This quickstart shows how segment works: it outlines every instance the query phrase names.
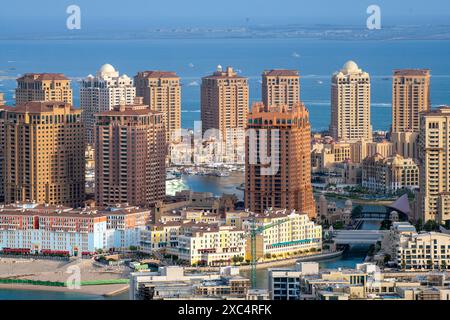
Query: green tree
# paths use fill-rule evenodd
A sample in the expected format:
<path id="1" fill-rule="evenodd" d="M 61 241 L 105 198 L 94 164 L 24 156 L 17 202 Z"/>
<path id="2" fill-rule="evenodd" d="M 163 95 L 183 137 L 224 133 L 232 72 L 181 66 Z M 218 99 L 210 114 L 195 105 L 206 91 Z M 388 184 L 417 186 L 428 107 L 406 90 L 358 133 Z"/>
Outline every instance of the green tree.
<path id="1" fill-rule="evenodd" d="M 428 232 L 435 231 L 439 231 L 439 225 L 436 221 L 432 220 L 428 220 L 423 227 L 424 230 Z"/>
<path id="2" fill-rule="evenodd" d="M 361 205 L 357 205 L 359 206 L 354 207 L 351 213 L 352 220 L 353 219 L 355 219 L 362 215 L 363 211 L 363 207 Z"/>
<path id="3" fill-rule="evenodd" d="M 232 262 L 236 265 L 238 263 L 243 262 L 244 258 L 241 256 L 233 256 L 232 258 Z"/>
<path id="4" fill-rule="evenodd" d="M 380 230 L 390 230 L 391 224 L 392 226 L 392 221 L 390 220 L 383 220 L 380 227 Z"/>
<path id="5" fill-rule="evenodd" d="M 344 223 L 341 221 L 337 221 L 337 222 L 333 224 L 333 229 L 336 230 L 343 229 L 344 227 Z"/>

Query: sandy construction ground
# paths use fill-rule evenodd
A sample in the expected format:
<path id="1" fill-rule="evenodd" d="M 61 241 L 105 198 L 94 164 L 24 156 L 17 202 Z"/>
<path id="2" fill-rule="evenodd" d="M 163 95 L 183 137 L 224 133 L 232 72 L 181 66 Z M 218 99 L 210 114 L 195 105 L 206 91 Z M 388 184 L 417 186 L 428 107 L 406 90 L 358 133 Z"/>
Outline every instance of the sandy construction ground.
<path id="1" fill-rule="evenodd" d="M 129 289 L 128 285 L 122 284 L 98 285 L 82 286 L 78 289 L 70 289 L 66 287 L 55 287 L 35 285 L 19 284 L 0 284 L 0 289 L 17 290 L 43 291 L 62 292 L 71 292 L 75 293 L 95 295 L 100 296 L 112 296 L 117 295 L 126 291 Z"/>
<path id="2" fill-rule="evenodd" d="M 82 259 L 67 261 L 13 258 L 0 258 L 0 278 L 10 278 L 49 281 L 55 281 L 66 282 L 73 274 L 79 270 L 81 281 L 105 280 L 118 279 L 128 279 L 130 269 L 126 267 L 106 267 L 90 260 Z M 81 286 L 81 289 L 71 289 L 64 287 L 52 287 L 17 284 L 0 284 L 0 288 L 7 288 L 11 289 L 15 288 L 20 289 L 62 291 L 77 291 L 81 293 L 105 295 L 122 292 L 129 286 L 125 284 L 99 285 Z"/>

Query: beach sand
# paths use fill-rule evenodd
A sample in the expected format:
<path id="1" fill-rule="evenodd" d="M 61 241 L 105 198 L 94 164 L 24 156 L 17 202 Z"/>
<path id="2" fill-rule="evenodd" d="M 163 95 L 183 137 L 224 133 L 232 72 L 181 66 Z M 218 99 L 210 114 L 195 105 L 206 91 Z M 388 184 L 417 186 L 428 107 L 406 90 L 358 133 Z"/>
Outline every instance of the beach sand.
<path id="1" fill-rule="evenodd" d="M 130 269 L 124 266 L 116 267 L 105 266 L 88 259 L 73 259 L 69 261 L 45 260 L 36 259 L 8 258 L 1 257 L 0 260 L 0 278 L 36 280 L 66 282 L 74 274 L 74 270 L 80 274 L 80 281 L 127 279 L 129 278 Z M 0 284 L 0 288 L 7 289 L 34 290 L 38 290 L 62 292 L 77 292 L 85 294 L 102 295 L 109 295 L 120 294 L 128 289 L 128 284 L 90 285 L 80 286 L 80 289 L 71 289 L 67 287 L 58 287 L 24 284 Z"/>
<path id="2" fill-rule="evenodd" d="M 124 284 L 97 285 L 82 286 L 78 289 L 71 289 L 67 287 L 56 287 L 36 285 L 22 284 L 0 284 L 0 289 L 17 290 L 43 291 L 60 292 L 65 292 L 85 294 L 95 295 L 102 296 L 112 296 L 120 294 L 127 291 L 129 289 L 128 285 Z"/>

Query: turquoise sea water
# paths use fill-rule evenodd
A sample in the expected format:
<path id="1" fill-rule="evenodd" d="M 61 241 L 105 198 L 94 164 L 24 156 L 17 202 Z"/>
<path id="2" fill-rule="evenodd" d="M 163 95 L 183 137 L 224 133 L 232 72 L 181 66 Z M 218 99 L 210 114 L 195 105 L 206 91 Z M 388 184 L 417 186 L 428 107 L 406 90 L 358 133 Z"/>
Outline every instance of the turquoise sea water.
<path id="1" fill-rule="evenodd" d="M 200 117 L 199 97 L 201 77 L 210 74 L 219 63 L 223 66 L 231 65 L 243 75 L 249 77 L 251 101 L 259 101 L 261 96 L 260 81 L 262 70 L 270 68 L 290 68 L 299 69 L 302 76 L 301 83 L 301 97 L 310 111 L 313 130 L 324 130 L 329 126 L 330 112 L 330 79 L 333 72 L 341 68 L 347 60 L 353 59 L 372 76 L 372 120 L 373 128 L 379 130 L 387 130 L 391 122 L 391 82 L 389 78 L 394 68 L 432 68 L 432 81 L 431 94 L 433 106 L 450 103 L 450 41 L 333 41 L 290 39 L 161 39 L 159 40 L 116 40 L 94 41 L 81 40 L 12 41 L 0 41 L 0 91 L 5 92 L 9 104 L 14 103 L 12 98 L 16 76 L 26 72 L 61 72 L 74 79 L 73 84 L 75 105 L 79 104 L 79 87 L 76 80 L 96 72 L 103 63 L 112 63 L 120 72 L 133 76 L 140 70 L 154 69 L 175 71 L 181 76 L 183 85 L 182 96 L 182 127 L 193 128 L 193 122 Z"/>
<path id="2" fill-rule="evenodd" d="M 88 295 L 84 294 L 72 293 L 54 292 L 44 291 L 26 290 L 6 289 L 0 289 L 0 300 L 103 300 L 104 298 L 100 296 Z"/>
<path id="3" fill-rule="evenodd" d="M 36 290 L 29 290 L 7 289 L 0 289 L 0 300 L 128 300 L 128 292 L 121 293 L 115 296 L 107 297 L 95 295 L 85 294 L 73 292 L 56 292 Z"/>

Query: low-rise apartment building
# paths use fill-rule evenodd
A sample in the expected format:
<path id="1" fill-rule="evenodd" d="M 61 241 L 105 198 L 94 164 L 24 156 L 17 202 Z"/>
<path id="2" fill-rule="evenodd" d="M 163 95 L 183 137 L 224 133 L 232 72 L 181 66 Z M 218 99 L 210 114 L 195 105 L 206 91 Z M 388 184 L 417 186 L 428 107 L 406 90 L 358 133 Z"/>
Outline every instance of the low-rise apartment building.
<path id="1" fill-rule="evenodd" d="M 396 155 L 392 157 L 384 157 L 380 154 L 377 154 L 371 157 L 367 157 L 362 163 L 362 186 L 372 192 L 385 193 L 393 193 L 402 189 L 417 189 L 419 185 L 419 168 L 412 158 L 406 159 L 399 155 Z"/>
<path id="2" fill-rule="evenodd" d="M 231 264 L 234 258 L 243 260 L 246 252 L 246 241 L 244 231 L 234 227 L 193 223 L 182 225 L 182 234 L 178 238 L 178 245 L 175 252 L 179 260 L 185 261 L 191 265 L 204 265 L 211 266 L 216 265 Z"/>
<path id="3" fill-rule="evenodd" d="M 395 256 L 395 260 L 400 268 L 404 270 L 408 270 L 412 271 L 417 270 L 446 270 L 450 269 L 450 235 L 442 233 L 432 232 L 428 232 L 426 233 L 413 233 L 400 235 L 397 245 L 397 251 Z"/>
<path id="4" fill-rule="evenodd" d="M 249 292 L 250 284 L 249 279 L 239 276 L 239 272 L 238 268 L 228 267 L 221 268 L 219 272 L 213 273 L 209 273 L 189 272 L 182 267 L 174 266 L 168 267 L 160 267 L 157 272 L 140 272 L 132 273 L 130 277 L 130 289 L 129 291 L 131 300 L 176 300 L 181 299 L 185 300 L 200 299 L 210 299 L 214 300 L 233 299 L 245 300 Z"/>
<path id="5" fill-rule="evenodd" d="M 124 250 L 133 246 L 138 247 L 140 243 L 141 233 L 149 219 L 150 211 L 136 207 L 89 208 L 77 209 L 60 206 L 41 205 L 30 203 L 4 206 L 0 207 L 0 250 L 4 251 L 20 249 L 25 253 L 34 254 L 57 252 L 63 252 L 68 255 L 79 256 L 83 253 L 92 253 L 100 249 L 105 250 L 113 249 Z"/>
<path id="6" fill-rule="evenodd" d="M 183 223 L 178 221 L 171 221 L 169 222 L 152 224 L 148 226 L 146 230 L 142 231 L 141 236 L 141 242 L 140 249 L 142 253 L 150 254 L 156 251 L 162 250 L 164 251 L 169 248 L 176 248 L 178 245 L 178 237 L 180 236 L 181 228 Z"/>
<path id="7" fill-rule="evenodd" d="M 416 273 L 395 271 L 381 271 L 376 265 L 369 263 L 358 264 L 355 269 L 319 270 L 318 263 L 312 262 L 305 266 L 306 263 L 298 263 L 294 268 L 274 269 L 269 269 L 269 291 L 271 300 L 394 300 L 448 300 L 450 290 L 448 287 L 449 281 L 447 273 L 425 272 Z"/>
<path id="8" fill-rule="evenodd" d="M 270 210 L 261 214 L 251 214 L 243 223 L 243 227 L 247 234 L 250 234 L 251 230 L 255 229 L 259 231 L 256 237 L 256 256 L 257 260 L 269 259 L 274 257 L 281 258 L 302 253 L 317 251 L 322 250 L 322 227 L 309 219 L 308 215 L 286 210 Z M 251 250 L 250 251 L 251 242 L 247 240 L 246 260 L 250 260 Z"/>

